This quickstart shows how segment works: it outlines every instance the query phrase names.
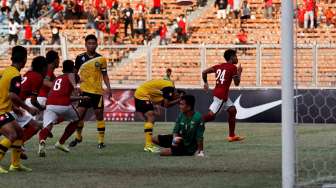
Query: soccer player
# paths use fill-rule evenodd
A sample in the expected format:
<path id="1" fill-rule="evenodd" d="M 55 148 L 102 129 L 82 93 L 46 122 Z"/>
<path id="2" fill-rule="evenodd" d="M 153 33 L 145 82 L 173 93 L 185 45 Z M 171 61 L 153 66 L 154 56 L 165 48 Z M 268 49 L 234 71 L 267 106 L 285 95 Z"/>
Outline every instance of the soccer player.
<path id="1" fill-rule="evenodd" d="M 20 70 L 25 66 L 27 59 L 27 51 L 24 47 L 20 46 L 16 46 L 12 48 L 12 54 L 11 56 L 12 64 L 3 71 L 0 80 L 0 133 L 4 136 L 0 141 L 0 161 L 4 158 L 5 154 L 9 148 L 12 148 L 11 159 L 11 163 L 9 171 L 32 171 L 31 169 L 26 167 L 22 165 L 20 161 L 20 157 L 23 135 L 23 131 L 22 129 L 15 120 L 11 113 L 13 104 L 26 110 L 30 113 L 33 114 L 39 113 L 37 109 L 31 108 L 24 103 L 18 96 L 20 92 L 21 82 Z M 0 173 L 8 173 L 8 171 L 2 167 L 0 167 Z"/>
<path id="2" fill-rule="evenodd" d="M 76 139 L 69 143 L 70 148 L 75 146 L 82 141 L 82 131 L 84 124 L 83 120 L 85 116 L 86 112 L 89 108 L 94 108 L 97 122 L 98 138 L 98 148 L 101 149 L 105 147 L 104 140 L 105 130 L 103 94 L 104 92 L 102 85 L 103 80 L 107 88 L 107 92 L 110 99 L 112 96 L 112 91 L 110 86 L 109 79 L 107 72 L 107 60 L 102 56 L 96 52 L 96 50 L 98 43 L 96 36 L 92 35 L 88 35 L 85 39 L 85 44 L 87 51 L 81 54 L 76 57 L 75 65 L 75 69 L 79 72 L 80 80 L 80 89 L 82 92 L 81 96 L 86 96 L 90 98 L 89 100 L 80 100 L 78 106 L 78 112 L 80 116 L 80 122 L 77 129 L 76 134 Z M 69 124 L 68 126 L 74 126 Z"/>
<path id="3" fill-rule="evenodd" d="M 70 60 L 63 61 L 63 75 L 57 77 L 54 81 L 49 94 L 46 104 L 47 104 L 43 119 L 43 128 L 39 134 L 39 148 L 38 153 L 40 157 L 45 157 L 45 143 L 47 138 L 51 133 L 53 126 L 58 123 L 58 118 L 63 117 L 65 121 L 69 121 L 71 122 L 78 123 L 79 119 L 79 116 L 77 111 L 71 103 L 72 100 L 84 99 L 89 97 L 81 97 L 71 96 L 73 91 L 76 87 L 77 82 L 79 81 L 74 73 L 74 62 Z M 76 126 L 68 126 L 64 133 L 62 137 L 55 145 L 56 148 L 61 150 L 65 152 L 69 152 L 69 150 L 64 144 L 65 140 L 76 130 Z M 70 127 L 73 130 L 69 130 Z"/>
<path id="4" fill-rule="evenodd" d="M 134 95 L 136 111 L 141 112 L 145 119 L 144 129 L 145 135 L 145 142 L 144 151 L 151 152 L 158 152 L 158 148 L 153 145 L 152 140 L 152 135 L 155 118 L 154 105 L 158 105 L 157 104 L 161 105 L 165 107 L 169 107 L 179 102 L 180 93 L 176 90 L 174 85 L 172 81 L 164 80 L 151 80 L 144 83 L 137 88 Z"/>
<path id="5" fill-rule="evenodd" d="M 41 112 L 45 109 L 38 103 L 37 98 L 39 91 L 43 83 L 43 77 L 47 69 L 47 64 L 46 59 L 42 56 L 37 56 L 32 61 L 32 66 L 30 70 L 22 77 L 20 94 L 19 95 L 21 100 L 26 102 L 25 103 L 32 108 L 35 108 Z M 28 140 L 40 130 L 41 124 L 34 120 L 32 115 L 28 112 L 24 110 L 18 109 L 14 112 L 12 114 L 15 118 L 19 125 L 24 129 L 23 142 Z"/>
<path id="6" fill-rule="evenodd" d="M 40 90 L 38 95 L 37 99 L 41 106 L 45 107 L 45 106 L 47 99 L 48 94 L 56 77 L 54 73 L 55 69 L 59 67 L 59 63 L 60 59 L 58 54 L 56 51 L 52 50 L 51 50 L 47 52 L 46 56 L 46 60 L 48 65 L 47 72 L 45 76 L 43 81 L 43 85 Z"/>
<path id="7" fill-rule="evenodd" d="M 232 102 L 228 96 L 230 87 L 232 80 L 233 80 L 235 85 L 239 87 L 242 70 L 241 65 L 236 66 L 238 63 L 238 59 L 235 50 L 229 49 L 224 52 L 224 59 L 227 61 L 224 63 L 218 64 L 211 67 L 207 69 L 202 72 L 202 76 L 204 83 L 204 90 L 207 92 L 209 88 L 207 78 L 207 74 L 215 73 L 216 79 L 216 85 L 213 92 L 213 101 L 209 108 L 209 113 L 203 116 L 203 121 L 206 122 L 214 120 L 217 113 L 224 109 L 228 112 L 229 135 L 226 139 L 230 142 L 243 140 L 245 138 L 235 135 L 236 109 Z"/>
<path id="8" fill-rule="evenodd" d="M 175 126 L 173 130 L 173 134 L 165 135 L 159 135 L 153 138 L 153 142 L 158 145 L 164 148 L 160 152 L 160 156 L 189 156 L 193 155 L 200 156 L 204 156 L 203 147 L 203 135 L 205 130 L 203 121 L 200 113 L 194 111 L 195 99 L 194 95 L 182 95 L 179 104 L 180 113 L 177 119 Z"/>

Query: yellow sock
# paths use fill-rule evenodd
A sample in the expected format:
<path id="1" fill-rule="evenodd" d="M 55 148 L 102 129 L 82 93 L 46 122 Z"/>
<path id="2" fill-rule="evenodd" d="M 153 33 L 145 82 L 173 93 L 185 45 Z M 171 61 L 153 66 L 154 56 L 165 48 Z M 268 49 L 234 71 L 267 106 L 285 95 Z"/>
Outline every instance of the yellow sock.
<path id="1" fill-rule="evenodd" d="M 78 124 L 78 126 L 76 132 L 76 139 L 81 141 L 82 139 L 82 130 L 84 126 L 84 121 L 80 121 Z"/>
<path id="2" fill-rule="evenodd" d="M 10 147 L 11 147 L 12 143 L 8 138 L 4 137 L 5 138 L 1 139 L 0 144 L 0 160 L 2 160 L 5 155 L 5 154 Z"/>
<path id="3" fill-rule="evenodd" d="M 154 143 L 152 143 L 152 138 L 153 128 L 154 124 L 150 122 L 145 122 L 144 126 L 145 138 L 145 147 L 150 146 Z"/>
<path id="4" fill-rule="evenodd" d="M 20 155 L 22 151 L 22 148 L 21 148 L 23 141 L 21 140 L 17 140 L 15 141 L 14 141 L 11 147 L 12 147 L 11 164 L 12 165 L 15 167 L 18 167 L 20 164 Z"/>
<path id="5" fill-rule="evenodd" d="M 97 125 L 98 137 L 98 143 L 104 143 L 105 127 L 105 121 L 103 120 L 101 121 L 97 121 Z"/>

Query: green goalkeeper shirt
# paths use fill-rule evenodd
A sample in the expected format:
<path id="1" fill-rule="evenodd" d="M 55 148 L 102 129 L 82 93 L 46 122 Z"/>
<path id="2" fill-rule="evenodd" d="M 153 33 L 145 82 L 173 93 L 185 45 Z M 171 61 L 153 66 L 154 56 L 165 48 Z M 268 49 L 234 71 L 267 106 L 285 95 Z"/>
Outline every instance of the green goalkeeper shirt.
<path id="1" fill-rule="evenodd" d="M 182 113 L 180 113 L 178 117 L 174 128 L 173 133 L 179 135 L 183 138 L 183 142 L 184 146 L 188 153 L 192 153 L 196 152 L 197 148 L 197 141 L 202 141 L 205 128 L 202 120 L 201 115 L 199 112 L 195 112 L 191 118 L 186 116 Z"/>

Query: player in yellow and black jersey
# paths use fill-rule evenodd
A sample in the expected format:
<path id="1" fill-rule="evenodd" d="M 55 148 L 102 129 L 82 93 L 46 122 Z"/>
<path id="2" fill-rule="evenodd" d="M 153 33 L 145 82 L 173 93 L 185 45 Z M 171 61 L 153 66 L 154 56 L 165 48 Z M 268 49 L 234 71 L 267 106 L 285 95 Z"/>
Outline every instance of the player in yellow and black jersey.
<path id="1" fill-rule="evenodd" d="M 20 107 L 26 110 L 33 115 L 39 112 L 37 111 L 39 110 L 28 107 L 18 96 L 20 92 L 21 82 L 20 70 L 25 66 L 27 59 L 27 51 L 24 47 L 20 46 L 15 46 L 12 50 L 12 58 L 11 56 L 12 64 L 1 72 L 0 83 L 0 133 L 5 137 L 0 140 L 0 160 L 3 159 L 5 154 L 10 147 L 12 148 L 11 163 L 9 171 L 31 171 L 31 169 L 24 166 L 20 163 L 20 158 L 23 134 L 23 130 L 18 124 L 10 113 L 13 109 L 16 113 L 20 113 L 20 110 L 16 107 Z M 8 173 L 8 171 L 2 167 L 0 167 L 0 173 Z M 16 106 L 14 109 L 14 105 Z"/>
<path id="2" fill-rule="evenodd" d="M 136 111 L 141 112 L 144 116 L 146 121 L 144 125 L 145 139 L 145 143 L 144 150 L 150 152 L 159 152 L 158 148 L 155 147 L 152 142 L 152 135 L 155 118 L 154 105 L 161 105 L 165 107 L 169 107 L 177 103 L 178 103 L 180 95 L 184 93 L 177 90 L 174 85 L 172 81 L 164 80 L 151 80 L 144 83 L 137 88 L 134 95 Z"/>
<path id="3" fill-rule="evenodd" d="M 104 81 L 105 85 L 106 85 L 109 98 L 111 98 L 112 94 L 108 76 L 107 71 L 107 60 L 102 56 L 96 52 L 97 47 L 98 43 L 96 36 L 92 35 L 88 35 L 85 39 L 85 44 L 87 51 L 77 56 L 75 63 L 75 67 L 79 75 L 80 79 L 80 89 L 82 92 L 81 96 L 86 96 L 90 98 L 89 100 L 79 100 L 78 110 L 81 120 L 77 126 L 76 137 L 69 145 L 71 147 L 75 146 L 82 141 L 82 129 L 84 125 L 83 119 L 84 119 L 86 112 L 89 108 L 94 108 L 97 122 L 98 138 L 98 148 L 100 149 L 105 147 L 104 140 L 105 131 L 104 110 L 103 96 L 104 92 L 102 82 Z M 69 124 L 68 127 L 71 130 L 74 125 Z"/>

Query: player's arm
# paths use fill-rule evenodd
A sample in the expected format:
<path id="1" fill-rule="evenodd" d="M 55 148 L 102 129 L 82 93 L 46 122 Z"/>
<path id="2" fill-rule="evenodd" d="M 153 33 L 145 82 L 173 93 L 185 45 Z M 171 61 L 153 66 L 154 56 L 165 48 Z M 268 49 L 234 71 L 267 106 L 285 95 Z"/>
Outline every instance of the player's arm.
<path id="1" fill-rule="evenodd" d="M 180 101 L 180 97 L 178 93 L 177 92 L 174 87 L 166 87 L 161 90 L 161 91 L 164 99 L 162 105 L 163 106 L 166 108 L 167 108 L 176 104 Z"/>
<path id="2" fill-rule="evenodd" d="M 103 78 L 105 85 L 106 85 L 109 97 L 110 99 L 112 96 L 112 92 L 109 79 L 108 75 L 107 70 L 103 71 L 102 72 Z"/>
<path id="3" fill-rule="evenodd" d="M 38 94 L 34 93 L 31 95 L 31 101 L 32 105 L 41 111 L 45 110 L 44 109 L 39 103 L 37 99 Z"/>
<path id="4" fill-rule="evenodd" d="M 38 110 L 31 108 L 24 103 L 20 98 L 19 96 L 20 90 L 21 77 L 19 76 L 15 77 L 11 80 L 9 91 L 9 97 L 15 106 L 16 105 L 17 107 L 21 107 L 26 110 L 33 115 L 37 114 L 38 112 Z"/>
<path id="5" fill-rule="evenodd" d="M 237 66 L 237 74 L 233 76 L 233 78 L 235 86 L 239 86 L 241 78 L 240 80 L 241 77 L 242 69 L 242 68 L 240 64 Z"/>
<path id="6" fill-rule="evenodd" d="M 45 77 L 43 81 L 43 85 L 50 88 L 52 87 L 53 83 L 51 80 L 50 76 L 48 75 L 46 76 Z"/>
<path id="7" fill-rule="evenodd" d="M 204 90 L 207 91 L 208 91 L 209 87 L 208 84 L 207 75 L 211 73 L 214 73 L 215 72 L 215 68 L 213 67 L 211 67 L 203 71 L 202 72 L 202 77 L 204 84 Z"/>
<path id="8" fill-rule="evenodd" d="M 31 97 L 31 101 L 32 105 L 41 111 L 45 110 L 44 109 L 38 102 L 37 97 L 40 89 L 44 82 L 43 78 L 42 77 L 40 78 L 36 78 L 36 81 L 35 79 L 32 85 Z"/>

